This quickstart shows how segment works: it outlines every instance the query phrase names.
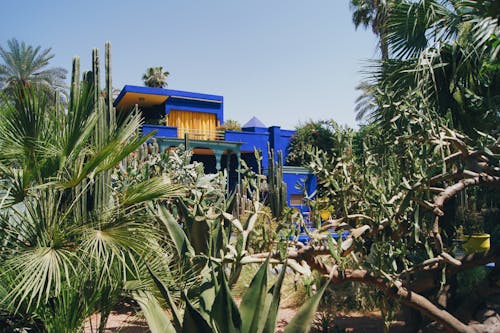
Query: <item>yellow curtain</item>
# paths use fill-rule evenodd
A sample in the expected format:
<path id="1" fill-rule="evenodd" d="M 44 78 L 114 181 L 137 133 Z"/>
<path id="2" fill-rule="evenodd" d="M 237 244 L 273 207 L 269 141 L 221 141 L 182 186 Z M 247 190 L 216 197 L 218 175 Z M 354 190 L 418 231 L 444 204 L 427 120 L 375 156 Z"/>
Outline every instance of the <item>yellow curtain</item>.
<path id="1" fill-rule="evenodd" d="M 185 111 L 175 110 L 171 110 L 168 119 L 168 126 L 173 126 L 178 128 L 178 137 L 183 138 L 185 133 L 189 133 L 189 137 L 193 139 L 210 140 L 216 140 L 216 132 L 217 122 L 215 114 Z"/>

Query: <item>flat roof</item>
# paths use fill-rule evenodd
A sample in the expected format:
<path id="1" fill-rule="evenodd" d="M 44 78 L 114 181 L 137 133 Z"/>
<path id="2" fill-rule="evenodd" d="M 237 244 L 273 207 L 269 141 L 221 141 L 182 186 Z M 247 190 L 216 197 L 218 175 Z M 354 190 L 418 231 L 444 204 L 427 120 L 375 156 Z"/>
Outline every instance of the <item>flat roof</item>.
<path id="1" fill-rule="evenodd" d="M 223 96 L 198 93 L 160 88 L 155 88 L 129 85 L 125 85 L 116 99 L 113 104 L 117 110 L 132 109 L 136 104 L 143 107 L 150 107 L 163 104 L 168 98 L 175 98 L 181 100 L 188 100 L 208 103 L 223 104 Z"/>

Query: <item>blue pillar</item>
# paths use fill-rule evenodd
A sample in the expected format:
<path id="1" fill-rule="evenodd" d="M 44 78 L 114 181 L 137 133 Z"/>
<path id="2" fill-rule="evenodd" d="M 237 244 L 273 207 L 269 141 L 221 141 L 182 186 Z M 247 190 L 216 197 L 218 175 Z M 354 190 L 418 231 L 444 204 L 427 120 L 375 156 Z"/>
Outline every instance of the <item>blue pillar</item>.
<path id="1" fill-rule="evenodd" d="M 273 126 L 269 128 L 269 141 L 270 149 L 271 149 L 275 152 L 274 157 L 275 155 L 275 159 L 277 159 L 277 150 L 279 150 L 279 143 L 281 134 L 281 130 L 279 126 Z"/>

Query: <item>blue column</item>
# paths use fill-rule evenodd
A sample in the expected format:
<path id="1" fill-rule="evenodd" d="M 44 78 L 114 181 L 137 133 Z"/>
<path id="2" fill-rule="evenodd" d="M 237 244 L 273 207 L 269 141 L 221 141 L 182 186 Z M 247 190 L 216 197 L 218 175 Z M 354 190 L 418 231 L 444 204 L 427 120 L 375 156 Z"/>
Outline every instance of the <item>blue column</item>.
<path id="1" fill-rule="evenodd" d="M 273 126 L 269 128 L 269 135 L 270 133 L 269 140 L 270 148 L 275 151 L 275 156 L 277 156 L 276 152 L 279 150 L 279 145 L 280 135 L 281 130 L 279 126 Z"/>

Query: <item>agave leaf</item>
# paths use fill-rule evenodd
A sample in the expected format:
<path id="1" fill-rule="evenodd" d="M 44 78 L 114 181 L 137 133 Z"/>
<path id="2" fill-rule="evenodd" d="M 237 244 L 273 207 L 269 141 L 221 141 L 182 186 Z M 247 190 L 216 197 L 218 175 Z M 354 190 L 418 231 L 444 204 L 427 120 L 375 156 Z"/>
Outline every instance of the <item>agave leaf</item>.
<path id="1" fill-rule="evenodd" d="M 133 291 L 133 297 L 138 303 L 146 318 L 149 328 L 152 333 L 177 333 L 174 327 L 170 321 L 166 313 L 162 308 L 157 300 L 150 292 L 142 291 Z"/>
<path id="2" fill-rule="evenodd" d="M 259 328 L 259 332 L 266 333 L 271 333 L 275 332 L 276 322 L 279 307 L 282 284 L 284 279 L 287 268 L 287 263 L 285 262 L 282 266 L 278 279 L 273 286 L 269 289 L 268 294 L 268 298 L 272 298 L 268 308 L 267 305 L 263 313 L 267 313 L 267 319 L 263 328 Z"/>
<path id="3" fill-rule="evenodd" d="M 207 253 L 210 234 L 210 227 L 207 222 L 204 216 L 201 221 L 196 221 L 196 216 L 192 222 L 191 226 L 190 235 L 191 243 L 194 249 L 196 254 L 204 253 L 205 254 Z"/>
<path id="4" fill-rule="evenodd" d="M 252 213 L 254 214 L 251 214 L 245 223 L 244 228 L 247 233 L 251 232 L 253 229 L 257 220 L 258 216 L 258 214 L 256 213 Z"/>
<path id="5" fill-rule="evenodd" d="M 206 276 L 202 281 L 199 288 L 199 304 L 200 310 L 204 313 L 210 313 L 211 309 L 213 308 L 214 302 L 216 296 L 215 287 L 213 281 L 211 281 L 211 277 Z M 203 271 L 201 274 L 204 275 Z"/>
<path id="6" fill-rule="evenodd" d="M 224 272 L 222 270 L 220 273 L 221 278 L 219 291 L 214 300 L 211 316 L 215 322 L 220 333 L 237 333 L 241 332 L 242 321 L 241 320 L 241 316 L 237 306 L 230 292 Z"/>
<path id="7" fill-rule="evenodd" d="M 243 228 L 240 221 L 231 214 L 224 212 L 223 211 L 223 216 L 227 221 L 231 222 L 240 233 L 243 232 Z"/>
<path id="8" fill-rule="evenodd" d="M 321 299 L 329 283 L 329 279 L 317 293 L 306 302 L 301 307 L 297 313 L 285 329 L 284 333 L 296 333 L 309 332 L 318 306 Z"/>
<path id="9" fill-rule="evenodd" d="M 184 293 L 183 297 L 185 301 L 186 305 L 184 316 L 182 332 L 185 333 L 214 333 L 214 331 L 209 324 L 198 311 L 194 308 L 189 300 Z"/>
<path id="10" fill-rule="evenodd" d="M 194 255 L 194 250 L 191 245 L 186 235 L 180 226 L 170 212 L 164 207 L 160 205 L 160 206 L 156 214 L 157 218 L 161 221 L 166 228 L 168 232 L 170 237 L 173 241 L 177 250 L 177 254 L 179 258 L 184 258 L 187 254 Z"/>
<path id="11" fill-rule="evenodd" d="M 169 306 L 172 311 L 173 319 L 173 323 L 177 330 L 180 330 L 181 326 L 181 316 L 179 310 L 176 305 L 168 289 L 163 283 L 154 273 L 147 265 L 147 268 L 154 282 L 160 291 L 164 299 Z"/>
<path id="12" fill-rule="evenodd" d="M 243 296 L 240 308 L 241 317 L 243 322 L 242 329 L 242 333 L 252 333 L 257 332 L 259 321 L 262 320 L 262 316 L 266 299 L 267 287 L 267 273 L 269 261 L 268 257 L 251 281 L 250 285 Z"/>

